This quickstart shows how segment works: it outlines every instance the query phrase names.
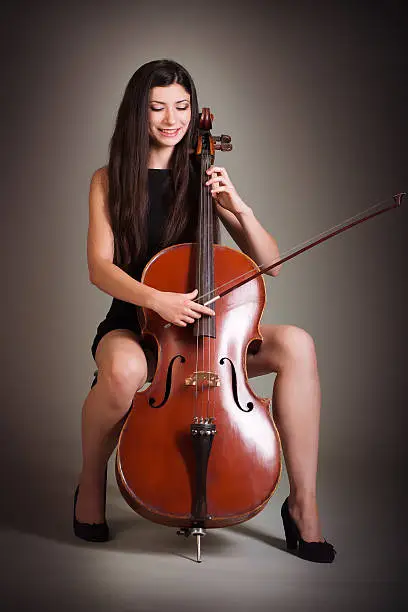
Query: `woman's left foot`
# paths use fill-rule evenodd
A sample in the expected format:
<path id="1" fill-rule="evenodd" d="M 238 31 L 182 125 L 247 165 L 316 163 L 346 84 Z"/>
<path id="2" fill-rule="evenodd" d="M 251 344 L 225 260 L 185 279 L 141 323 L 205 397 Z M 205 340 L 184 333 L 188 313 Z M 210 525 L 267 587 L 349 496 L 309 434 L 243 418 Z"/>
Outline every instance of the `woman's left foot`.
<path id="1" fill-rule="evenodd" d="M 313 498 L 305 503 L 300 504 L 295 501 L 293 503 L 289 495 L 287 501 L 289 514 L 295 523 L 303 540 L 307 542 L 324 542 L 322 535 L 318 512 L 317 504 L 315 498 Z"/>
<path id="2" fill-rule="evenodd" d="M 321 563 L 330 563 L 335 559 L 336 552 L 333 546 L 321 537 L 317 516 L 317 508 L 314 520 L 305 518 L 299 519 L 299 525 L 292 514 L 292 508 L 289 512 L 289 498 L 287 498 L 282 506 L 281 513 L 285 535 L 288 550 L 295 552 L 303 559 Z M 295 507 L 293 511 L 294 515 L 300 516 L 300 512 Z M 304 530 L 301 536 L 300 527 Z"/>

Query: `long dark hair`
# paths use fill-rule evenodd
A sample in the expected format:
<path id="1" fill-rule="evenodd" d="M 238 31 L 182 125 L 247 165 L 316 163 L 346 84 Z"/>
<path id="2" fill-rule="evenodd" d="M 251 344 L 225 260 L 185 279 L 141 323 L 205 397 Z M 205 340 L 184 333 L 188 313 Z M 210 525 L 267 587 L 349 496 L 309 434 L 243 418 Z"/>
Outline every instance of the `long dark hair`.
<path id="1" fill-rule="evenodd" d="M 171 160 L 171 205 L 165 225 L 162 243 L 163 247 L 178 240 L 194 242 L 198 217 L 198 189 L 200 174 L 195 166 L 191 152 L 195 150 L 199 117 L 199 113 L 196 89 L 193 81 L 186 69 L 176 62 L 164 59 L 150 62 L 143 65 L 134 73 L 126 87 L 118 112 L 115 128 L 110 142 L 108 170 L 109 191 L 108 202 L 111 224 L 114 237 L 114 263 L 121 267 L 125 267 L 147 255 L 148 164 L 149 150 L 148 115 L 149 93 L 151 88 L 179 84 L 190 94 L 191 120 L 187 131 L 183 138 L 175 147 Z M 219 226 L 216 222 L 215 241 L 219 239 Z"/>

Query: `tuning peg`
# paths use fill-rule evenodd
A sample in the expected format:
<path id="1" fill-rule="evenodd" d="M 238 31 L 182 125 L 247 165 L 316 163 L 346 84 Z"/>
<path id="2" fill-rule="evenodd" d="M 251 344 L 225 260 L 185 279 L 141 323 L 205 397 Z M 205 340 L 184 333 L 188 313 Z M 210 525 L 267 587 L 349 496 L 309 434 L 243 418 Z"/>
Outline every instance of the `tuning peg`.
<path id="1" fill-rule="evenodd" d="M 231 137 L 228 135 L 224 135 L 224 134 L 220 136 L 215 136 L 213 137 L 215 142 L 228 143 L 232 142 L 231 141 Z"/>
<path id="2" fill-rule="evenodd" d="M 216 150 L 229 151 L 233 150 L 232 149 L 231 138 L 229 135 L 224 135 L 224 134 L 220 136 L 214 136 L 214 146 Z"/>
<path id="3" fill-rule="evenodd" d="M 222 143 L 222 142 L 220 143 L 215 143 L 214 147 L 216 150 L 220 150 L 225 152 L 227 151 L 231 151 L 233 147 L 232 144 Z"/>

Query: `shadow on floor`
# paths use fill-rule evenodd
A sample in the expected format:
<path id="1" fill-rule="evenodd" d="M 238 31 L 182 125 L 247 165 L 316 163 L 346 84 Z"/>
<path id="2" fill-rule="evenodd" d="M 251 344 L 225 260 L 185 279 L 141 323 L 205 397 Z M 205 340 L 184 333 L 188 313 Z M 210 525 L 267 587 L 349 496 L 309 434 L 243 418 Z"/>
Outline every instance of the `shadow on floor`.
<path id="1" fill-rule="evenodd" d="M 9 491 L 4 496 L 4 503 L 0 511 L 0 516 L 3 527 L 22 533 L 32 535 L 62 543 L 78 546 L 103 548 L 104 550 L 149 552 L 156 555 L 168 551 L 195 561 L 196 545 L 193 535 L 188 538 L 177 535 L 177 529 L 156 524 L 141 517 L 128 508 L 118 491 L 113 473 L 109 473 L 107 495 L 107 518 L 113 539 L 106 543 L 91 543 L 82 541 L 74 536 L 72 530 L 73 495 L 76 484 L 75 476 L 65 470 L 47 467 L 46 474 L 44 469 L 26 469 L 23 474 L 20 464 L 18 478 L 15 473 L 9 476 L 9 482 L 3 485 L 3 491 Z M 211 530 L 207 530 L 207 534 L 202 541 L 206 551 L 216 554 L 230 554 L 237 545 L 234 533 L 258 540 L 278 549 L 285 550 L 285 542 L 250 525 L 241 524 L 233 527 Z"/>

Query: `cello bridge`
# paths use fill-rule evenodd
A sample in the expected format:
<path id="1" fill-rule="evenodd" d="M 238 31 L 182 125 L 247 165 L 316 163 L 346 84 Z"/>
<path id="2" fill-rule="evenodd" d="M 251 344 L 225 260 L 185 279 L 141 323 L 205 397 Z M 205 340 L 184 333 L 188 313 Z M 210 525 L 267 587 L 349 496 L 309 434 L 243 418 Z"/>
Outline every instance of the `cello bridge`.
<path id="1" fill-rule="evenodd" d="M 199 371 L 194 373 L 185 379 L 185 386 L 197 386 L 201 385 L 207 387 L 220 387 L 220 380 L 218 375 L 213 372 L 207 371 Z"/>

